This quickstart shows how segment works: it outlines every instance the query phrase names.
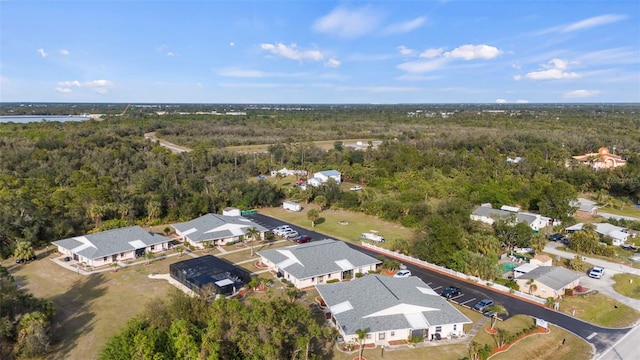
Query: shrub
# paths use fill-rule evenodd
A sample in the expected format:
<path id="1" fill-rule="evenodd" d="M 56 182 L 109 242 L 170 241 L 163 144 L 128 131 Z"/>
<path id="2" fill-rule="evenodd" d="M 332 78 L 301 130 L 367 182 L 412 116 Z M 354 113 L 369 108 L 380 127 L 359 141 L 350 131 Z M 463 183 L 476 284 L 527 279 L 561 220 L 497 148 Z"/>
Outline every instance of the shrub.
<path id="1" fill-rule="evenodd" d="M 355 276 L 356 278 L 360 278 L 365 275 L 362 273 L 356 273 Z"/>
<path id="2" fill-rule="evenodd" d="M 336 283 L 340 281 L 339 279 L 329 279 L 331 280 L 327 280 L 326 283 L 328 284 L 332 283 Z"/>
<path id="3" fill-rule="evenodd" d="M 568 288 L 564 290 L 566 291 L 564 292 L 566 296 L 573 296 L 574 292 L 574 291 L 575 290 L 571 289 Z"/>
<path id="4" fill-rule="evenodd" d="M 585 288 L 582 286 L 581 285 L 577 285 L 574 289 L 574 291 L 579 292 L 580 292 L 580 293 L 585 291 Z"/>

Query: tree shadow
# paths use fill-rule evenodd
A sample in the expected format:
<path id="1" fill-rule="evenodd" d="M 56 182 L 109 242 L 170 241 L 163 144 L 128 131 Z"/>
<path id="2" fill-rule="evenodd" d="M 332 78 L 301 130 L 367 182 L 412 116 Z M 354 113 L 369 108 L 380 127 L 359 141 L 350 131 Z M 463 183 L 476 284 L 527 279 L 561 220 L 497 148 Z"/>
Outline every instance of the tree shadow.
<path id="1" fill-rule="evenodd" d="M 77 340 L 81 334 L 93 331 L 93 326 L 92 321 L 95 316 L 91 304 L 94 300 L 104 295 L 107 291 L 105 284 L 106 280 L 104 274 L 93 274 L 77 280 L 66 292 L 52 298 L 56 312 L 53 327 L 52 338 L 56 353 L 61 354 L 68 354 L 77 344 Z"/>
<path id="2" fill-rule="evenodd" d="M 319 218 L 315 221 L 316 226 L 317 225 L 324 223 L 326 220 L 325 218 L 321 217 Z"/>

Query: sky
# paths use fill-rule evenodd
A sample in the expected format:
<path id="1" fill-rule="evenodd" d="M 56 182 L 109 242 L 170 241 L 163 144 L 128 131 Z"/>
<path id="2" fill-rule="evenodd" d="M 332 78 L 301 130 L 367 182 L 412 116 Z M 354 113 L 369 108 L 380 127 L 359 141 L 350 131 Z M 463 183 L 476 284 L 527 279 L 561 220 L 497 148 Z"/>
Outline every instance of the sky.
<path id="1" fill-rule="evenodd" d="M 306 104 L 345 103 L 573 103 L 640 102 L 640 1 L 581 0 L 547 1 L 498 0 L 348 1 L 116 1 L 0 1 L 0 102 L 113 102 L 136 103 L 253 103 Z"/>

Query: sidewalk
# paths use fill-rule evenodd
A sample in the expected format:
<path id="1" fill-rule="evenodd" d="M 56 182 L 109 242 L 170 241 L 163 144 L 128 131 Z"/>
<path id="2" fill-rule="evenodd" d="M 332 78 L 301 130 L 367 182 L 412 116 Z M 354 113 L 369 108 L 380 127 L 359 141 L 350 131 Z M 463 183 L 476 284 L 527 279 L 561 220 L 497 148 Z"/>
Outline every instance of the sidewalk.
<path id="1" fill-rule="evenodd" d="M 626 297 L 617 292 L 613 288 L 614 283 L 613 275 L 620 273 L 627 273 L 640 276 L 640 270 L 627 265 L 610 262 L 600 259 L 586 256 L 582 256 L 584 261 L 592 265 L 605 268 L 605 275 L 600 279 L 594 279 L 584 275 L 580 280 L 581 284 L 588 288 L 597 290 L 607 296 L 615 299 L 623 303 L 636 309 L 640 310 L 640 299 Z M 544 252 L 567 259 L 574 259 L 577 254 L 557 249 L 563 244 L 549 242 L 545 247 Z"/>

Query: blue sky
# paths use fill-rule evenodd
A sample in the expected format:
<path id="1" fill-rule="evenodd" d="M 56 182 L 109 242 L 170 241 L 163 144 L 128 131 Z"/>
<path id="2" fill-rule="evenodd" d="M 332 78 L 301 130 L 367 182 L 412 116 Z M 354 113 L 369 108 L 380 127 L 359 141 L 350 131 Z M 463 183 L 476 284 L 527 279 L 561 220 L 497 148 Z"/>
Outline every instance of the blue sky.
<path id="1" fill-rule="evenodd" d="M 640 1 L 369 1 L 266 1 L 0 1 L 0 101 L 91 102 L 263 103 L 445 103 L 640 102 Z"/>

